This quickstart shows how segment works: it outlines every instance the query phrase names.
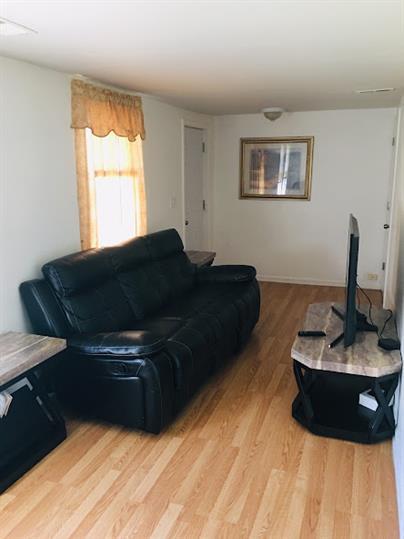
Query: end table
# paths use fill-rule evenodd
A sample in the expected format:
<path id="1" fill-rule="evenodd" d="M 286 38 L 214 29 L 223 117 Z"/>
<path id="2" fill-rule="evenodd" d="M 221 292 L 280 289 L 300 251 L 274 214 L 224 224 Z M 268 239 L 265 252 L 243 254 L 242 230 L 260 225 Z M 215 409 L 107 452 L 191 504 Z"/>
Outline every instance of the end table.
<path id="1" fill-rule="evenodd" d="M 0 418 L 0 493 L 7 488 L 54 448 L 66 438 L 65 424 L 54 401 L 48 394 L 42 384 L 39 371 L 45 361 L 53 357 L 66 348 L 66 341 L 63 339 L 13 332 L 0 333 L 0 393 L 6 392 L 13 397 L 7 414 Z"/>
<path id="2" fill-rule="evenodd" d="M 190 251 L 185 251 L 188 257 L 191 262 L 199 267 L 211 266 L 217 253 L 214 252 L 204 251 L 188 250 Z"/>

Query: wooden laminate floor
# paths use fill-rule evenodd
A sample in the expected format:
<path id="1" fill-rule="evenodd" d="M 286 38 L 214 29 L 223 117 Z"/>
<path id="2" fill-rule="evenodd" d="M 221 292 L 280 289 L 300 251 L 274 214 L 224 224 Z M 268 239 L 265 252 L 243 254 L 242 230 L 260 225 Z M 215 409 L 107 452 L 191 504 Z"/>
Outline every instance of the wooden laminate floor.
<path id="1" fill-rule="evenodd" d="M 174 425 L 158 436 L 93 423 L 69 422 L 69 438 L 29 473 L 0 497 L 0 538 L 19 538 L 149 538 L 232 538 L 247 537 L 284 538 L 398 538 L 395 489 L 390 442 L 369 446 L 312 436 L 291 418 L 290 409 L 296 390 L 291 367 L 290 349 L 308 303 L 330 300 L 341 301 L 344 293 L 340 288 L 262 283 L 262 317 L 250 342 L 236 362 L 232 363 L 202 390 Z"/>

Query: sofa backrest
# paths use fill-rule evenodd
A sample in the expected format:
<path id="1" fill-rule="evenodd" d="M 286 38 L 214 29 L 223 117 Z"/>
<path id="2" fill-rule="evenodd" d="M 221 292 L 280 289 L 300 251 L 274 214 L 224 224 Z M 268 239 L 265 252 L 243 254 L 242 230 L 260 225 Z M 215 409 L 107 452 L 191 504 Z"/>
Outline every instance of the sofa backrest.
<path id="1" fill-rule="evenodd" d="M 109 254 L 119 282 L 125 295 L 129 301 L 136 319 L 142 319 L 159 310 L 164 304 L 188 291 L 194 285 L 195 277 L 194 267 L 190 262 L 184 251 L 183 243 L 176 229 L 168 229 L 131 240 L 121 245 L 109 248 Z"/>
<path id="2" fill-rule="evenodd" d="M 69 255 L 50 262 L 43 266 L 42 271 L 47 281 L 51 286 L 63 309 L 71 332 L 78 333 L 113 331 L 130 328 L 134 320 L 140 320 L 158 311 L 164 304 L 186 292 L 194 285 L 195 277 L 194 267 L 189 261 L 183 250 L 183 244 L 176 230 L 170 229 L 131 240 L 121 245 L 100 249 L 93 249 Z"/>
<path id="3" fill-rule="evenodd" d="M 45 279 L 34 279 L 21 283 L 19 288 L 22 299 L 28 313 L 33 332 L 39 335 L 43 335 L 66 338 L 72 333 L 71 327 L 67 320 L 65 312 L 57 298 L 53 289 Z"/>
<path id="4" fill-rule="evenodd" d="M 68 255 L 45 264 L 42 269 L 44 276 L 54 291 L 65 313 L 70 328 L 73 333 L 80 333 L 110 331 L 118 330 L 128 325 L 133 316 L 129 303 L 122 290 L 115 276 L 109 257 L 103 249 L 94 249 Z"/>

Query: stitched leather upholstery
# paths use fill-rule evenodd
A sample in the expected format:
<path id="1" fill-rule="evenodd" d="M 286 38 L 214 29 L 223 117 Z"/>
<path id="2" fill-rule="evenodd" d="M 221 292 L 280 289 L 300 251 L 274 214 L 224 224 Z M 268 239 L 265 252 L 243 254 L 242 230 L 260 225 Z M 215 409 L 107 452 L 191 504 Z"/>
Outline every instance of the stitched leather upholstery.
<path id="1" fill-rule="evenodd" d="M 102 249 L 94 249 L 66 256 L 45 264 L 43 270 L 45 279 L 25 282 L 21 286 L 21 293 L 31 319 L 34 330 L 42 334 L 67 337 L 68 345 L 56 381 L 60 397 L 79 413 L 157 433 L 174 418 L 208 377 L 218 369 L 245 344 L 258 319 L 260 303 L 259 289 L 252 266 L 217 266 L 199 269 L 189 262 L 178 233 L 171 229 L 131 240 L 121 245 Z"/>
<path id="2" fill-rule="evenodd" d="M 121 356 L 142 357 L 146 355 L 152 355 L 164 349 L 166 344 L 166 338 L 155 335 L 148 331 L 138 331 L 129 331 L 89 334 L 77 334 L 68 339 L 68 345 L 72 351 L 76 351 L 87 354 L 101 354 L 105 356 Z"/>
<path id="3" fill-rule="evenodd" d="M 103 249 L 93 249 L 66 256 L 45 264 L 42 269 L 44 275 L 58 299 L 65 313 L 71 333 L 100 332 L 117 330 L 127 327 L 133 317 L 133 313 L 129 304 L 128 300 L 116 279 L 115 274 L 108 255 Z"/>
<path id="4" fill-rule="evenodd" d="M 192 288 L 195 283 L 195 269 L 183 251 L 182 241 L 175 230 L 167 230 L 132 240 L 120 246 L 110 248 L 107 252 L 111 261 L 120 285 L 131 306 L 133 313 L 137 319 L 142 319 L 158 310 L 171 299 L 172 300 Z"/>

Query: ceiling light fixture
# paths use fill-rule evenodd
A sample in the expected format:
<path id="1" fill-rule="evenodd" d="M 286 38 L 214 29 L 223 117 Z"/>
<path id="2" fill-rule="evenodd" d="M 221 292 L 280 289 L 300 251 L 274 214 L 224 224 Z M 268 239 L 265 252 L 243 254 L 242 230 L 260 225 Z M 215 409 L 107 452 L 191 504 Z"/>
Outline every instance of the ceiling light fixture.
<path id="1" fill-rule="evenodd" d="M 0 37 L 3 37 L 19 35 L 31 33 L 37 33 L 36 31 L 23 25 L 14 22 L 4 18 L 0 18 Z"/>
<path id="2" fill-rule="evenodd" d="M 261 110 L 261 111 L 268 120 L 273 121 L 277 120 L 285 111 L 283 108 L 277 107 L 268 107 Z"/>
<path id="3" fill-rule="evenodd" d="M 360 90 L 355 90 L 355 93 L 360 94 L 376 93 L 389 92 L 395 91 L 395 88 L 391 87 L 387 87 L 385 88 L 366 89 Z"/>

